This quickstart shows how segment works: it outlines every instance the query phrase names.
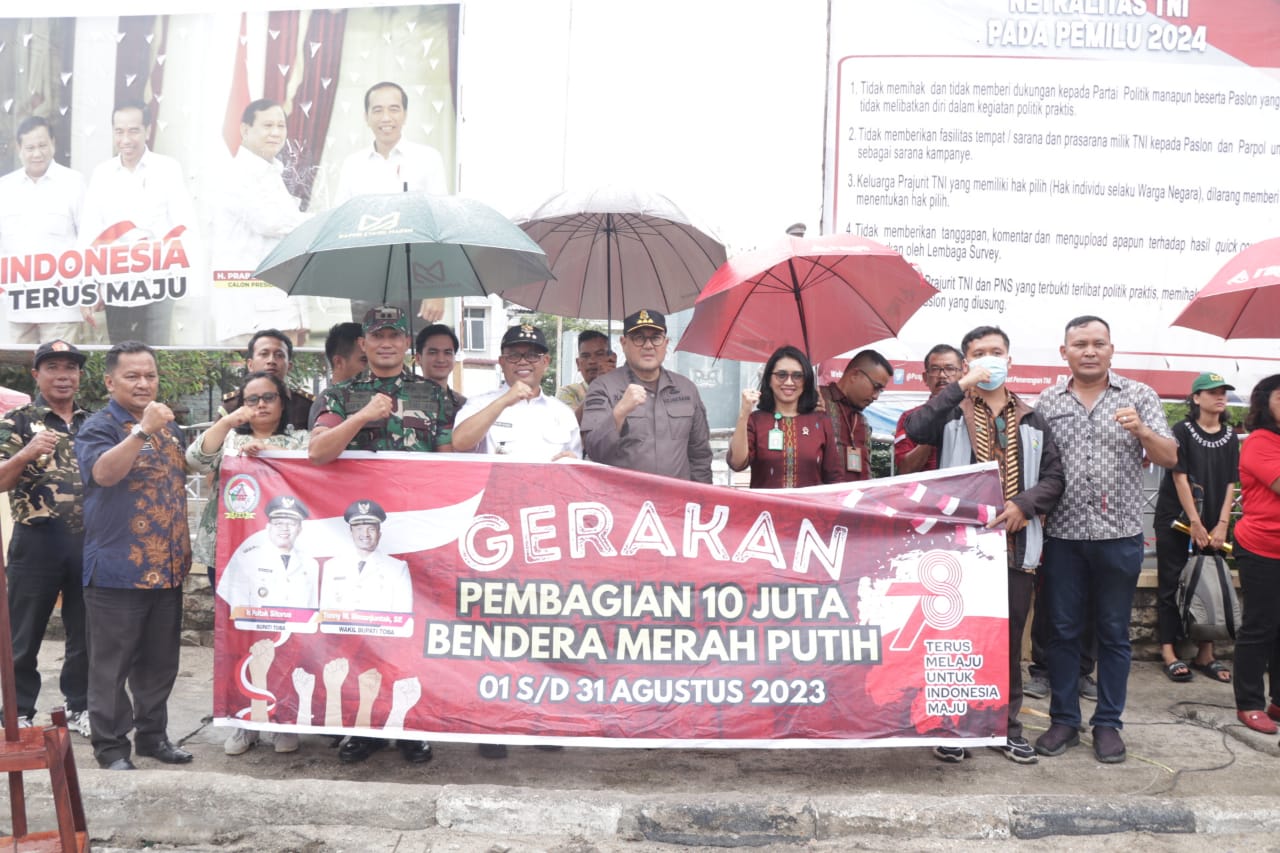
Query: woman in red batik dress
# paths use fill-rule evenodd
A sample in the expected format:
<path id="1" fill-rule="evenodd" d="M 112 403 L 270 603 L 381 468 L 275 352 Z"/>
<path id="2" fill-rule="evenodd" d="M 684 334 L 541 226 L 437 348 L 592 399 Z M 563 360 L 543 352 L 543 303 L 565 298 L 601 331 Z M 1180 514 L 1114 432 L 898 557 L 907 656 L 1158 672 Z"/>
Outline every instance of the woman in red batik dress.
<path id="1" fill-rule="evenodd" d="M 750 488 L 768 489 L 801 487 L 839 481 L 842 462 L 838 456 L 830 419 L 816 410 L 818 397 L 815 376 L 807 356 L 794 346 L 784 346 L 776 351 L 767 362 L 759 389 L 747 389 L 742 392 L 742 404 L 726 458 L 728 466 L 734 471 L 751 470 Z"/>

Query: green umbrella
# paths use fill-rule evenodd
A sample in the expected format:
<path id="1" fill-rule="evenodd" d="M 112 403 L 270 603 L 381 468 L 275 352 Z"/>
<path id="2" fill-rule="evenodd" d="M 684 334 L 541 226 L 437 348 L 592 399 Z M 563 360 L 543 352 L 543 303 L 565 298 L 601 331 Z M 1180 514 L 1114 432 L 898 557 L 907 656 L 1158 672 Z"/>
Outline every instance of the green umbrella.
<path id="1" fill-rule="evenodd" d="M 543 250 L 517 226 L 491 207 L 471 199 L 420 193 L 360 195 L 303 223 L 286 237 L 261 263 L 253 275 L 294 295 L 338 297 L 384 304 L 447 296 L 487 295 L 516 285 L 551 278 Z"/>

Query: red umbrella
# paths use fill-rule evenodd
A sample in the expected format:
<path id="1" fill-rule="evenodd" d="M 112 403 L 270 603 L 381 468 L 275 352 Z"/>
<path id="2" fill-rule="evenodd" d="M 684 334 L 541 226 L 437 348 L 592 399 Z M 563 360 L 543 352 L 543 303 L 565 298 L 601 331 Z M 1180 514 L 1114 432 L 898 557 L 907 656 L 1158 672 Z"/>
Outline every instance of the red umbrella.
<path id="1" fill-rule="evenodd" d="M 1272 339 L 1280 337 L 1280 323 L 1276 319 L 1280 311 L 1280 238 L 1273 238 L 1253 244 L 1230 259 L 1182 311 L 1172 324 L 1202 331 L 1227 339 L 1240 338 L 1255 338 Z"/>
<path id="2" fill-rule="evenodd" d="M 811 239 L 791 237 L 771 246 L 731 258 L 717 270 L 698 297 L 691 323 L 682 335 L 677 350 L 742 361 L 766 361 L 781 345 L 795 345 L 806 351 L 812 363 L 871 342 L 895 336 L 914 312 L 938 292 L 902 255 L 874 241 L 850 235 L 831 235 Z"/>

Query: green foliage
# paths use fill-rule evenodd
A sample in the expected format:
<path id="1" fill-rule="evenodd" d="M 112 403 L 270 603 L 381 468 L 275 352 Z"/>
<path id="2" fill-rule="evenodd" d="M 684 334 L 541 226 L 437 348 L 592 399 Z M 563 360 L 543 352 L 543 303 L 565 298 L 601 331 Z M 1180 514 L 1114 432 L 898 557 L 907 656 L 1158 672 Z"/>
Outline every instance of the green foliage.
<path id="1" fill-rule="evenodd" d="M 892 476 L 892 469 L 893 447 L 892 440 L 872 438 L 870 444 L 871 467 L 872 477 L 877 478 Z"/>
<path id="2" fill-rule="evenodd" d="M 1163 405 L 1167 421 L 1170 426 L 1187 418 L 1188 406 L 1186 402 L 1170 403 L 1166 401 Z M 1229 405 L 1227 411 L 1231 423 L 1237 427 L 1241 426 L 1248 411 L 1248 405 Z"/>

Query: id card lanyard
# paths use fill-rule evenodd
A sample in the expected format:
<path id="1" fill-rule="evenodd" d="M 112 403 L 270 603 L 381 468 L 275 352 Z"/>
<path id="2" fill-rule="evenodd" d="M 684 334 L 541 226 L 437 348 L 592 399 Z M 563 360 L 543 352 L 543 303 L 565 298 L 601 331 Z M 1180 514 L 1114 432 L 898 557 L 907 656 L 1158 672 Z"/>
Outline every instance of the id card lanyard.
<path id="1" fill-rule="evenodd" d="M 780 413 L 774 412 L 774 426 L 768 431 L 767 438 L 767 448 L 771 451 L 782 451 L 784 448 L 784 436 L 780 424 L 782 416 Z"/>

